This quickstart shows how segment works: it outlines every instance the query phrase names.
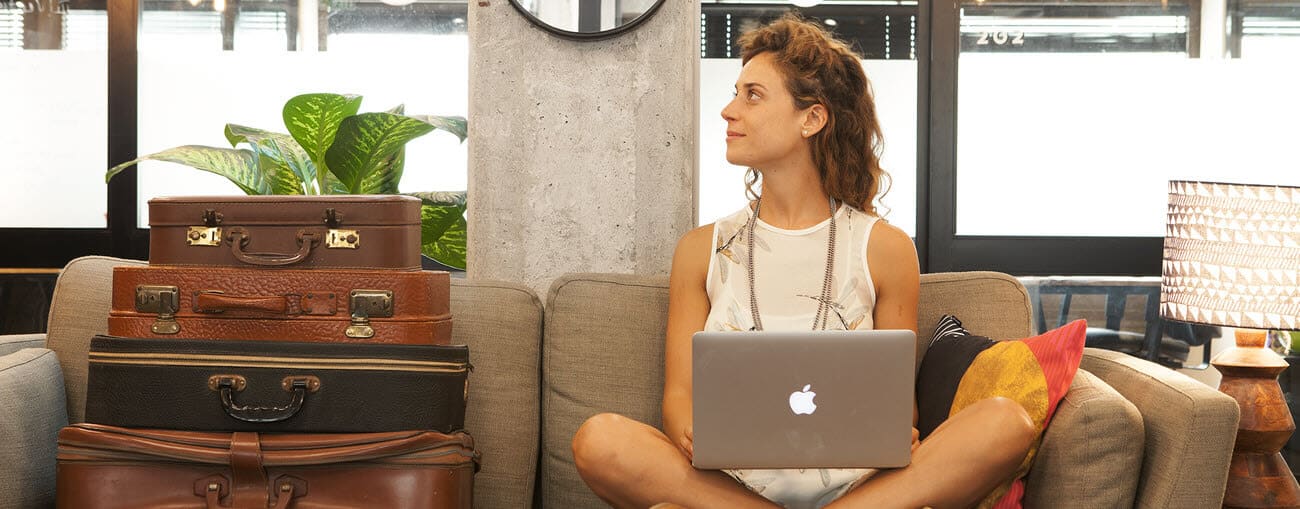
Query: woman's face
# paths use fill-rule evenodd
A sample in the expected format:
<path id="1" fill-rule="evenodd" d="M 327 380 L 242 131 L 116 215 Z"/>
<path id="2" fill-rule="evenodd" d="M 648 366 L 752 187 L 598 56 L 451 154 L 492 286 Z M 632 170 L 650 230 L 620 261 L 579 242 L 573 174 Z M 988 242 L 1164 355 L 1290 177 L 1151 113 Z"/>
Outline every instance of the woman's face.
<path id="1" fill-rule="evenodd" d="M 801 133 L 807 110 L 797 110 L 793 97 L 786 88 L 783 77 L 774 64 L 772 53 L 759 53 L 743 66 L 736 85 L 736 95 L 720 113 L 727 123 L 726 141 L 727 145 L 726 158 L 731 164 L 761 169 L 784 162 L 804 148 L 805 138 Z"/>

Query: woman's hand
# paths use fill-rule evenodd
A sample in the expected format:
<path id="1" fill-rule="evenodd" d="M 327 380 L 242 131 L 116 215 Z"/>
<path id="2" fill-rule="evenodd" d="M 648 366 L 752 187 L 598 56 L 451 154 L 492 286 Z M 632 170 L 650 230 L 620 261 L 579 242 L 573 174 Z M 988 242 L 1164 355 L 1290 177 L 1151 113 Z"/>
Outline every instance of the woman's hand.
<path id="1" fill-rule="evenodd" d="M 913 454 L 920 445 L 919 434 L 919 430 L 914 427 L 911 430 L 911 451 Z"/>
<path id="2" fill-rule="evenodd" d="M 683 436 L 678 439 L 677 447 L 686 457 L 689 462 L 693 460 L 693 426 L 687 426 L 684 430 Z M 914 437 L 916 436 L 914 429 Z"/>

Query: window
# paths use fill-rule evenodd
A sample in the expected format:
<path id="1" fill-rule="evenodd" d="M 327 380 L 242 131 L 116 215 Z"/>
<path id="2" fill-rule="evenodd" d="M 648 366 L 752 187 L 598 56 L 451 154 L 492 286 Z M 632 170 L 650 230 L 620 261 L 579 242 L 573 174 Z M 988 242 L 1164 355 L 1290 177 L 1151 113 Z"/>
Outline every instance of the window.
<path id="1" fill-rule="evenodd" d="M 836 2 L 811 8 L 798 9 L 805 17 L 817 20 L 864 55 L 863 67 L 872 85 L 884 136 L 884 147 L 881 164 L 891 176 L 892 188 L 878 201 L 878 210 L 889 220 L 914 236 L 916 231 L 916 190 L 917 2 Z M 731 99 L 735 81 L 741 69 L 738 39 L 744 32 L 777 18 L 791 8 L 785 5 L 709 2 L 702 4 L 701 18 L 699 224 L 707 224 L 743 208 L 746 202 L 743 183 L 745 169 L 730 165 L 725 158 L 725 123 L 719 113 Z"/>
<path id="2" fill-rule="evenodd" d="M 5 121 L 0 123 L 0 153 L 4 153 L 3 174 L 6 184 L 0 187 L 0 199 L 7 210 L 21 213 L 0 214 L 0 228 L 105 228 L 107 189 L 102 178 L 106 163 L 106 38 L 104 28 L 105 8 L 69 8 L 69 4 L 46 0 L 0 0 L 0 97 L 4 97 Z"/>
<path id="3" fill-rule="evenodd" d="M 236 0 L 171 0 L 148 3 L 141 23 L 139 153 L 143 155 L 186 144 L 230 147 L 222 132 L 226 122 L 285 133 L 281 112 L 285 100 L 302 93 L 327 92 L 363 95 L 362 111 L 384 111 L 402 104 L 409 114 L 464 115 L 468 110 L 468 41 L 466 27 L 466 2 L 421 2 L 402 6 L 376 2 L 320 2 L 299 0 L 294 9 L 288 1 L 248 2 Z M 457 138 L 444 132 L 435 132 L 409 143 L 401 188 L 402 192 L 465 190 L 467 183 L 467 151 Z M 147 200 L 155 196 L 240 193 L 238 188 L 220 176 L 169 163 L 147 162 L 140 164 L 138 226 L 148 227 Z"/>
<path id="4" fill-rule="evenodd" d="M 1224 32 L 1211 30 L 1226 19 L 1202 19 L 1199 1 L 963 1 L 954 13 L 935 7 L 936 60 L 956 73 L 946 81 L 937 69 L 932 98 L 936 103 L 955 101 L 955 118 L 932 117 L 940 132 L 953 125 L 952 140 L 940 139 L 931 145 L 933 226 L 929 244 L 930 270 L 991 269 L 1020 274 L 1158 274 L 1169 179 L 1183 179 L 1297 185 L 1300 173 L 1288 167 L 1292 121 L 1300 112 L 1294 90 L 1300 88 L 1300 72 L 1286 59 L 1227 60 L 1200 52 Z M 939 33 L 956 30 L 958 39 L 944 44 Z"/>

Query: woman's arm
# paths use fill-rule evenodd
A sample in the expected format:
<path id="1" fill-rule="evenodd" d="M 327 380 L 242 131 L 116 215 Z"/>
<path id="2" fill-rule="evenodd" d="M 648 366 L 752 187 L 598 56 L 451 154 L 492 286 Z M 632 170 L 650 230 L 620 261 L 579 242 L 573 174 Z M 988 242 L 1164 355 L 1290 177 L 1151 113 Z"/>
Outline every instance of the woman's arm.
<path id="1" fill-rule="evenodd" d="M 873 317 L 874 329 L 904 329 L 918 332 L 919 266 L 916 249 L 910 237 L 899 228 L 882 220 L 875 224 L 870 235 L 867 255 L 870 274 L 875 286 L 876 299 Z"/>
<path id="2" fill-rule="evenodd" d="M 918 333 L 919 266 L 915 245 L 907 234 L 897 227 L 880 220 L 873 227 L 868 243 L 868 267 L 875 286 L 876 298 L 873 317 L 875 329 L 906 329 Z M 917 425 L 918 413 L 914 405 L 913 426 Z M 913 429 L 913 449 L 917 442 L 917 433 Z"/>
<path id="3" fill-rule="evenodd" d="M 666 331 L 664 388 L 662 406 L 664 434 L 690 458 L 692 453 L 692 420 L 691 339 L 694 333 L 703 330 L 710 308 L 706 287 L 707 272 L 711 257 L 709 249 L 712 244 L 713 226 L 707 225 L 691 230 L 679 240 L 674 254 L 669 285 L 669 305 Z"/>

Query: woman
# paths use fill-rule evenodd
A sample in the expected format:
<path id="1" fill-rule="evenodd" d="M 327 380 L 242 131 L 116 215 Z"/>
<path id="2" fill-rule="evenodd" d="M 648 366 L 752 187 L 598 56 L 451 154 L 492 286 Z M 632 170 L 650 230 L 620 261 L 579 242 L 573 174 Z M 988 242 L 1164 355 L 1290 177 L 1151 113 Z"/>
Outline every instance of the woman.
<path id="1" fill-rule="evenodd" d="M 1035 437 L 1030 418 L 1018 404 L 999 397 L 974 404 L 948 420 L 922 443 L 913 428 L 912 462 L 908 467 L 890 470 L 836 469 L 703 471 L 692 468 L 691 336 L 700 330 L 917 329 L 919 274 L 915 248 L 908 235 L 878 217 L 873 203 L 885 174 L 878 164 L 880 133 L 870 88 L 857 55 L 811 23 L 790 15 L 741 37 L 743 68 L 736 85 L 736 96 L 721 112 L 727 123 L 727 160 L 750 168 L 745 185 L 752 202 L 741 211 L 685 234 L 676 247 L 670 279 L 662 430 L 610 413 L 591 417 L 575 434 L 573 449 L 579 473 L 597 495 L 616 507 L 645 507 L 662 501 L 689 507 L 969 507 L 1015 473 Z"/>

